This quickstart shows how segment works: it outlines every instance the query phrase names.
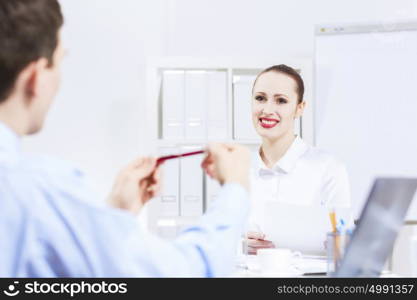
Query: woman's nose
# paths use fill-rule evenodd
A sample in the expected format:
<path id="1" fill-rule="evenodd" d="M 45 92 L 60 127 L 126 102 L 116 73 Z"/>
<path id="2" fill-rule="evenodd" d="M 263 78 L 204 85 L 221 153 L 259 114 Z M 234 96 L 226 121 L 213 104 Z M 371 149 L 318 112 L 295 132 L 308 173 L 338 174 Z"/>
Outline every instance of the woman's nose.
<path id="1" fill-rule="evenodd" d="M 274 105 L 272 101 L 268 101 L 264 104 L 263 111 L 266 114 L 273 114 L 275 112 Z"/>

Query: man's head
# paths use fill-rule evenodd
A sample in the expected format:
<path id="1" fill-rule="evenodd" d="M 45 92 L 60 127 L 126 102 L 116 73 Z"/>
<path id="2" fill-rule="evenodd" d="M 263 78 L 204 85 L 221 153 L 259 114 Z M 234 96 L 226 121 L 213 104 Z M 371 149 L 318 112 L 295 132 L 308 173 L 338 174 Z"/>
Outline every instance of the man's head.
<path id="1" fill-rule="evenodd" d="M 39 131 L 42 127 L 47 112 L 58 88 L 60 78 L 59 69 L 63 54 L 63 50 L 60 43 L 59 32 L 63 22 L 63 18 L 58 0 L 0 0 L 0 120 L 8 118 L 20 119 L 20 134 L 30 134 Z"/>

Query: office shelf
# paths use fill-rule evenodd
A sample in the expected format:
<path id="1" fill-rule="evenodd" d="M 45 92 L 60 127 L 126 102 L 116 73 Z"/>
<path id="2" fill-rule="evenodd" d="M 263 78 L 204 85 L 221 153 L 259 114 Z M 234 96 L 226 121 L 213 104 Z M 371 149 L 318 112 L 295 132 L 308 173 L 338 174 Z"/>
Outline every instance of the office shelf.
<path id="1" fill-rule="evenodd" d="M 149 59 L 147 67 L 147 115 L 150 126 L 150 137 L 156 142 L 154 146 L 160 149 L 166 148 L 179 149 L 189 147 L 204 147 L 210 141 L 243 144 L 253 149 L 261 144 L 261 139 L 257 137 L 252 127 L 249 113 L 234 104 L 234 89 L 239 84 L 249 84 L 260 71 L 272 65 L 283 63 L 290 65 L 301 72 L 306 84 L 305 99 L 311 99 L 312 63 L 311 58 L 290 58 L 286 57 L 264 58 L 205 58 L 173 57 L 154 57 Z M 165 71 L 182 74 L 181 72 L 200 74 L 204 72 L 225 72 L 226 84 L 226 105 L 227 123 L 223 138 L 185 138 L 186 132 L 184 127 L 184 137 L 174 138 L 164 138 L 162 114 L 163 108 L 163 75 Z M 154 200 L 146 210 L 147 223 L 151 231 L 158 233 L 158 228 L 162 226 L 174 226 L 181 227 L 196 221 L 199 217 L 169 216 L 164 216 L 159 212 L 161 204 Z M 312 141 L 312 107 L 307 106 L 303 120 L 299 122 L 299 133 L 308 141 Z M 207 178 L 200 178 L 196 176 L 193 180 L 203 180 L 203 205 L 205 210 L 209 204 L 208 188 L 211 184 Z M 252 129 L 252 133 L 235 137 L 240 134 L 237 129 L 242 119 L 246 125 L 240 132 Z M 245 95 L 247 87 L 241 91 L 241 95 Z M 243 109 L 250 110 L 248 103 L 242 103 L 247 106 Z M 239 114 L 235 115 L 235 109 L 240 109 Z M 247 93 L 250 101 L 250 88 Z M 247 117 L 242 118 L 242 114 Z M 306 127 L 301 128 L 301 124 Z M 210 199 L 215 196 L 211 195 Z"/>

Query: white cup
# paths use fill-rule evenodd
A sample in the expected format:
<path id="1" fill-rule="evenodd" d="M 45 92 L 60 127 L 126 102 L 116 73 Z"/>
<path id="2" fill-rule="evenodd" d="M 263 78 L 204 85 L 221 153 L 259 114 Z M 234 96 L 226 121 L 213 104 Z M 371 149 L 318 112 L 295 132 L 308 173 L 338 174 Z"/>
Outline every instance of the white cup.
<path id="1" fill-rule="evenodd" d="M 280 275 L 289 275 L 297 273 L 295 266 L 298 260 L 301 259 L 301 253 L 297 252 L 293 252 L 289 249 L 279 248 L 267 248 L 263 249 L 258 249 L 257 254 L 260 270 L 263 274 Z"/>

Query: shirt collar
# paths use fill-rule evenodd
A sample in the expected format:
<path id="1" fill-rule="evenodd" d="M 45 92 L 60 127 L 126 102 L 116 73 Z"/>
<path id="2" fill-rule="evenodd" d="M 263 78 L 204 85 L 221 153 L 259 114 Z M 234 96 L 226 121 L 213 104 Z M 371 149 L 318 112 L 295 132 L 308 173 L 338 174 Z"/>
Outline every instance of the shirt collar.
<path id="1" fill-rule="evenodd" d="M 19 136 L 14 132 L 5 124 L 1 122 L 0 123 L 0 150 L 8 152 L 20 152 L 21 148 L 21 144 Z"/>
<path id="2" fill-rule="evenodd" d="M 274 165 L 271 169 L 266 166 L 262 159 L 260 155 L 260 147 L 256 154 L 256 160 L 257 164 L 258 174 L 262 177 L 270 175 L 275 175 L 279 173 L 290 173 L 294 169 L 299 158 L 305 153 L 309 146 L 297 135 L 295 139 L 282 158 Z"/>

